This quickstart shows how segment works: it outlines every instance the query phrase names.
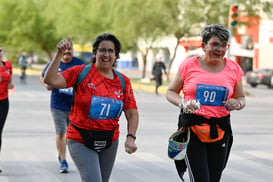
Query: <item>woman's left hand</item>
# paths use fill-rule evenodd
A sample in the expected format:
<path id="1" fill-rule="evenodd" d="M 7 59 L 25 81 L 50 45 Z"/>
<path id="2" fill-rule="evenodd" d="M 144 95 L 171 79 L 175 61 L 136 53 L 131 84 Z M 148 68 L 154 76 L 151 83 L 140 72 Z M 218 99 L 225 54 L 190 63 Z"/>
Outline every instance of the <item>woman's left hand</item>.
<path id="1" fill-rule="evenodd" d="M 241 104 L 239 100 L 234 98 L 231 98 L 230 100 L 223 102 L 225 107 L 226 107 L 226 109 L 230 111 L 237 110 L 241 109 Z"/>
<path id="2" fill-rule="evenodd" d="M 135 139 L 134 139 L 131 137 L 127 137 L 125 144 L 125 151 L 130 154 L 134 153 L 137 149 L 137 147 L 135 143 Z"/>

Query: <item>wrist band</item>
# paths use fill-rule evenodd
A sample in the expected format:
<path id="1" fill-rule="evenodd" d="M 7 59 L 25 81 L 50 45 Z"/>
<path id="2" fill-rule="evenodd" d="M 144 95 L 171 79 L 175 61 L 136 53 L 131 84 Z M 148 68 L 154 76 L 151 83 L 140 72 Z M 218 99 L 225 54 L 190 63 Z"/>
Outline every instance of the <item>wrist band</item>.
<path id="1" fill-rule="evenodd" d="M 241 109 L 241 103 L 238 99 L 239 107 L 240 108 L 236 110 L 239 110 Z"/>
<path id="2" fill-rule="evenodd" d="M 136 139 L 136 136 L 133 134 L 129 133 L 129 135 L 128 133 L 126 137 L 130 137 L 129 136 L 133 138 L 134 139 Z"/>
<path id="3" fill-rule="evenodd" d="M 179 102 L 179 108 L 182 109 L 183 107 L 183 100 L 180 104 Z"/>

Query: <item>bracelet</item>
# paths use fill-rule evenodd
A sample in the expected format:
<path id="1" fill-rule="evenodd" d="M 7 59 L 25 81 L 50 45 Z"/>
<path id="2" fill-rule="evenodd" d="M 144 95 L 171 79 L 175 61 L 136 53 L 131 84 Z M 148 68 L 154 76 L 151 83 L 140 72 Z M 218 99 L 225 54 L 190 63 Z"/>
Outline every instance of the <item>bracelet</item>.
<path id="1" fill-rule="evenodd" d="M 241 103 L 238 99 L 239 107 L 240 108 L 236 110 L 239 110 L 241 109 Z"/>
<path id="2" fill-rule="evenodd" d="M 136 136 L 133 134 L 129 133 L 129 135 L 128 133 L 126 137 L 130 137 L 129 136 L 133 138 L 134 139 L 136 139 Z"/>
<path id="3" fill-rule="evenodd" d="M 179 103 L 179 108 L 182 109 L 183 107 L 183 102 Z"/>

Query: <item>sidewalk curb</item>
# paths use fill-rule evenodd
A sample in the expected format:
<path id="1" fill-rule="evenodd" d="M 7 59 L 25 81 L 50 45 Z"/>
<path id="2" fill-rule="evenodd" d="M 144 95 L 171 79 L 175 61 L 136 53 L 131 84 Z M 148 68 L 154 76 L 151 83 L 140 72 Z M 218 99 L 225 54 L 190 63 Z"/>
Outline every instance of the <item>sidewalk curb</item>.
<path id="1" fill-rule="evenodd" d="M 143 91 L 151 93 L 155 93 L 155 86 L 151 85 L 147 85 L 136 83 L 132 83 L 132 86 L 133 90 Z M 33 75 L 40 76 L 42 71 L 43 70 L 39 70 L 27 69 L 26 74 L 29 75 Z M 161 94 L 165 95 L 167 91 L 167 86 L 162 85 L 158 90 L 159 94 Z M 21 71 L 20 68 L 13 68 L 13 74 L 15 74 L 20 75 Z M 243 85 L 247 85 L 246 81 L 243 77 Z M 245 89 L 245 95 L 248 96 L 251 94 L 249 93 L 248 93 Z"/>
<path id="2" fill-rule="evenodd" d="M 155 86 L 149 86 L 141 84 L 136 83 L 132 83 L 132 86 L 133 90 L 143 91 L 151 93 L 154 93 L 155 91 Z M 27 76 L 28 75 L 40 76 L 42 71 L 38 70 L 27 69 L 26 72 Z M 159 86 L 158 92 L 161 94 L 165 94 L 167 90 L 167 87 L 165 86 L 161 86 L 160 88 Z M 21 72 L 20 68 L 13 68 L 13 74 L 20 75 L 21 73 Z"/>
<path id="3" fill-rule="evenodd" d="M 42 71 L 38 70 L 27 69 L 26 72 L 27 75 L 33 75 L 40 76 Z M 13 74 L 20 75 L 21 73 L 21 69 L 19 68 L 13 68 Z"/>
<path id="4" fill-rule="evenodd" d="M 155 86 L 149 86 L 136 83 L 132 83 L 132 87 L 134 91 L 135 90 L 143 91 L 151 93 L 155 93 Z M 159 95 L 160 94 L 166 94 L 167 88 L 167 86 L 162 86 L 158 88 Z"/>

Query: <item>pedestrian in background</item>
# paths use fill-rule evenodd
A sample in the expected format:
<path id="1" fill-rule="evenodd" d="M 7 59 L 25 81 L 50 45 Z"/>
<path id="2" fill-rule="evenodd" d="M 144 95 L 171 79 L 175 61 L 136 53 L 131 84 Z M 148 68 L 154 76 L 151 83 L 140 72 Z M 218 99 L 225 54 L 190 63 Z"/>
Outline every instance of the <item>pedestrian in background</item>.
<path id="1" fill-rule="evenodd" d="M 224 57 L 229 47 L 228 43 L 230 36 L 228 30 L 221 25 L 213 24 L 204 27 L 202 31 L 202 48 L 205 55 L 187 58 L 181 63 L 177 74 L 167 90 L 166 97 L 168 101 L 182 109 L 182 114 L 179 120 L 178 127 L 190 127 L 191 131 L 185 161 L 181 160 L 174 161 L 181 180 L 185 171 L 183 163 L 185 162 L 189 171 L 189 176 L 191 181 L 202 182 L 219 182 L 223 171 L 226 165 L 233 139 L 230 121 L 230 112 L 240 110 L 245 107 L 245 100 L 242 82 L 243 71 L 237 63 L 229 59 Z M 184 98 L 179 95 L 182 90 Z"/>
<path id="2" fill-rule="evenodd" d="M 0 150 L 1 152 L 2 140 L 2 135 L 3 129 L 5 124 L 9 109 L 8 88 L 9 89 L 15 88 L 14 87 L 14 85 L 12 81 L 12 66 L 11 62 L 3 60 L 3 49 L 0 45 Z M 0 171 L 1 172 L 2 172 L 1 168 Z"/>
<path id="3" fill-rule="evenodd" d="M 44 76 L 47 69 L 51 62 L 49 62 L 44 69 L 41 74 L 40 81 L 47 89 L 51 91 L 50 108 L 53 118 L 55 126 L 56 136 L 56 145 L 58 153 L 58 159 L 60 164 L 59 173 L 68 173 L 68 164 L 66 158 L 66 146 L 67 142 L 66 137 L 66 132 L 69 121 L 69 116 L 71 109 L 72 101 L 73 87 L 61 89 L 52 87 L 44 83 Z M 81 65 L 85 63 L 80 59 L 73 56 L 73 44 L 72 46 L 64 50 L 62 55 L 60 58 L 60 64 L 57 70 L 60 72 L 77 65 Z"/>
<path id="4" fill-rule="evenodd" d="M 155 92 L 158 96 L 158 89 L 162 84 L 162 71 L 164 71 L 165 75 L 167 74 L 165 65 L 162 61 L 162 59 L 161 61 L 162 57 L 161 54 L 157 54 L 156 57 L 156 61 L 153 66 L 152 71 L 153 78 L 155 81 Z"/>
<path id="5" fill-rule="evenodd" d="M 28 57 L 26 52 L 22 52 L 22 53 L 18 60 L 19 65 L 21 69 L 21 72 L 20 79 L 22 83 L 26 83 L 26 71 L 29 65 L 29 57 Z"/>
<path id="6" fill-rule="evenodd" d="M 130 154 L 134 153 L 137 149 L 135 142 L 139 118 L 137 107 L 130 80 L 127 76 L 118 72 L 113 68 L 121 50 L 121 45 L 119 40 L 112 34 L 105 33 L 98 36 L 93 44 L 93 52 L 92 65 L 88 65 L 90 69 L 85 76 L 75 91 L 74 104 L 69 118 L 70 122 L 67 132 L 68 144 L 70 153 L 80 173 L 82 181 L 95 182 L 108 182 L 110 177 L 115 160 L 119 141 L 119 118 L 122 111 L 124 111 L 127 122 L 127 137 L 125 143 L 125 151 Z M 57 45 L 57 51 L 52 62 L 46 72 L 44 82 L 53 87 L 62 88 L 75 87 L 78 82 L 78 78 L 81 73 L 85 72 L 85 66 L 77 66 L 60 73 L 56 72 L 60 63 L 59 59 L 65 50 L 71 46 L 70 37 L 66 40 L 61 40 Z"/>

